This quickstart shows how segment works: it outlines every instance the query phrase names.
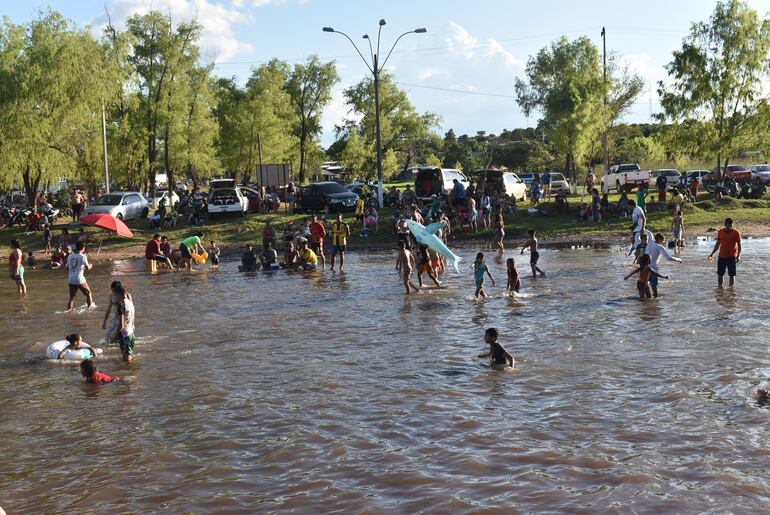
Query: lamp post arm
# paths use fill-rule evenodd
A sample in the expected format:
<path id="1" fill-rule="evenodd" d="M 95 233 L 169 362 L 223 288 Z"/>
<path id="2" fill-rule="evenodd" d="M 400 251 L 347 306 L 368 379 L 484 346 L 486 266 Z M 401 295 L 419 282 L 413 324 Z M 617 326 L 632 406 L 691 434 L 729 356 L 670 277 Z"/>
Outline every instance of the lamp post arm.
<path id="1" fill-rule="evenodd" d="M 380 70 L 384 69 L 385 65 L 387 62 L 395 47 L 398 43 L 405 35 L 415 33 L 415 31 L 414 30 L 403 33 L 399 36 L 394 43 L 381 65 Z"/>
<path id="2" fill-rule="evenodd" d="M 336 30 L 333 32 L 342 35 L 350 42 L 366 65 L 370 72 L 374 74 L 374 70 L 370 64 L 365 58 L 357 46 L 353 41 L 346 33 Z"/>

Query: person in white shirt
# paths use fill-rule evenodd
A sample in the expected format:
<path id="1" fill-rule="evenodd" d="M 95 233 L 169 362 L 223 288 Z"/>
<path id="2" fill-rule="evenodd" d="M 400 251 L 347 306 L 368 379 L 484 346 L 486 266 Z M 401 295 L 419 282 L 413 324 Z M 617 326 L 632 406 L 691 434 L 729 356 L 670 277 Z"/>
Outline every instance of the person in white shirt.
<path id="1" fill-rule="evenodd" d="M 650 256 L 650 269 L 657 273 L 659 272 L 659 265 L 661 257 L 665 257 L 667 261 L 681 262 L 683 261 L 679 258 L 671 256 L 663 244 L 665 240 L 663 234 L 657 233 L 654 240 L 649 242 L 644 253 Z M 652 274 L 650 278 L 650 285 L 653 293 L 653 297 L 658 298 L 658 293 L 657 287 L 658 285 L 658 278 L 656 274 Z"/>
<path id="2" fill-rule="evenodd" d="M 637 233 L 645 229 L 646 225 L 646 216 L 644 210 L 639 206 L 638 206 L 634 200 L 629 200 L 628 204 L 632 209 L 632 222 L 633 226 L 632 230 Z"/>
<path id="3" fill-rule="evenodd" d="M 85 254 L 85 243 L 79 240 L 76 244 L 76 251 L 67 257 L 66 266 L 68 272 L 69 294 L 69 301 L 67 307 L 68 311 L 72 309 L 77 291 L 79 290 L 86 296 L 87 306 L 90 308 L 93 304 L 92 294 L 85 278 L 85 271 L 93 268 Z"/>

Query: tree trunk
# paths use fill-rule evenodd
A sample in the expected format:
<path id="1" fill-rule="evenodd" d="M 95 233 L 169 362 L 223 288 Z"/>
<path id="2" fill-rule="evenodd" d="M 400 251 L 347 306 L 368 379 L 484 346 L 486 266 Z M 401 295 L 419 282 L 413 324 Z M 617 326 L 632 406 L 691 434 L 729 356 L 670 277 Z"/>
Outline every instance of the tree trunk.
<path id="1" fill-rule="evenodd" d="M 167 177 L 167 188 L 169 192 L 172 191 L 172 185 L 175 184 L 174 177 L 174 171 L 170 164 L 169 146 L 169 142 L 170 132 L 168 126 L 167 125 L 165 129 L 164 160 L 165 170 Z M 154 190 L 152 193 L 154 194 Z"/>
<path id="2" fill-rule="evenodd" d="M 304 135 L 300 137 L 300 161 L 299 182 L 304 183 L 306 177 L 305 172 L 305 137 Z"/>
<path id="3" fill-rule="evenodd" d="M 27 205 L 34 206 L 42 174 L 39 167 L 36 174 L 31 173 L 29 165 L 27 165 L 22 173 L 25 192 L 27 199 Z"/>
<path id="4" fill-rule="evenodd" d="M 155 178 L 156 174 L 155 167 L 155 163 L 157 156 L 156 142 L 155 140 L 154 133 L 151 133 L 148 137 L 148 162 L 149 168 L 148 172 L 149 178 L 149 193 L 151 198 L 154 198 L 155 192 Z"/>

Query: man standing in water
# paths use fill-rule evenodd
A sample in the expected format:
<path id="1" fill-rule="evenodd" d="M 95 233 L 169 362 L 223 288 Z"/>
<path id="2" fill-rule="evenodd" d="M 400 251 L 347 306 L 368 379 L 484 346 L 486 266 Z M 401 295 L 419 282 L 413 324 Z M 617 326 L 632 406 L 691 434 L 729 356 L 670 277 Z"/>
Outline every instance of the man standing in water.
<path id="1" fill-rule="evenodd" d="M 19 240 L 15 239 L 11 241 L 11 246 L 12 250 L 9 256 L 9 272 L 11 280 L 15 281 L 19 295 L 26 295 L 27 289 L 24 280 L 24 272 L 23 261 L 24 257 Z"/>
<path id="2" fill-rule="evenodd" d="M 322 270 L 325 266 L 324 241 L 326 234 L 326 230 L 323 223 L 320 222 L 317 215 L 313 215 L 313 221 L 309 227 L 310 234 L 312 243 L 311 247 L 321 264 Z"/>
<path id="3" fill-rule="evenodd" d="M 74 253 L 68 256 L 66 264 L 68 272 L 69 294 L 69 301 L 67 307 L 68 312 L 73 309 L 74 301 L 78 289 L 85 295 L 87 304 L 89 308 L 93 305 L 92 294 L 85 278 L 85 270 L 90 270 L 92 267 L 85 253 L 85 243 L 79 240 L 76 244 L 76 249 Z"/>
<path id="4" fill-rule="evenodd" d="M 719 254 L 717 263 L 718 287 L 723 287 L 723 278 L 726 270 L 729 276 L 729 286 L 735 285 L 736 265 L 740 260 L 740 256 L 742 249 L 741 240 L 741 236 L 738 230 L 733 229 L 733 219 L 727 218 L 724 223 L 725 227 L 718 231 L 717 238 L 713 249 L 708 259 L 713 262 L 713 256 L 719 249 Z"/>
<path id="5" fill-rule="evenodd" d="M 350 230 L 348 224 L 343 221 L 343 217 L 341 213 L 338 213 L 336 221 L 332 225 L 332 244 L 331 269 L 333 272 L 335 265 L 335 259 L 337 254 L 339 253 L 339 270 L 342 271 L 344 264 L 344 254 L 346 250 L 347 240 L 350 234 Z"/>

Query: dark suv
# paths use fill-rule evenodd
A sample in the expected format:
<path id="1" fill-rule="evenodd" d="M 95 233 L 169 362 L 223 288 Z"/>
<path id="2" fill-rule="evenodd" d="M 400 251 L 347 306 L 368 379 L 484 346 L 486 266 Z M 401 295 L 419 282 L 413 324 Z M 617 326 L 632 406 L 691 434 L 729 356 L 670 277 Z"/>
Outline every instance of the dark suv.
<path id="1" fill-rule="evenodd" d="M 351 211 L 355 209 L 355 204 L 358 199 L 358 195 L 350 191 L 337 182 L 316 182 L 299 188 L 297 199 L 297 209 L 306 212 L 323 211 L 328 204 L 329 211 Z"/>

